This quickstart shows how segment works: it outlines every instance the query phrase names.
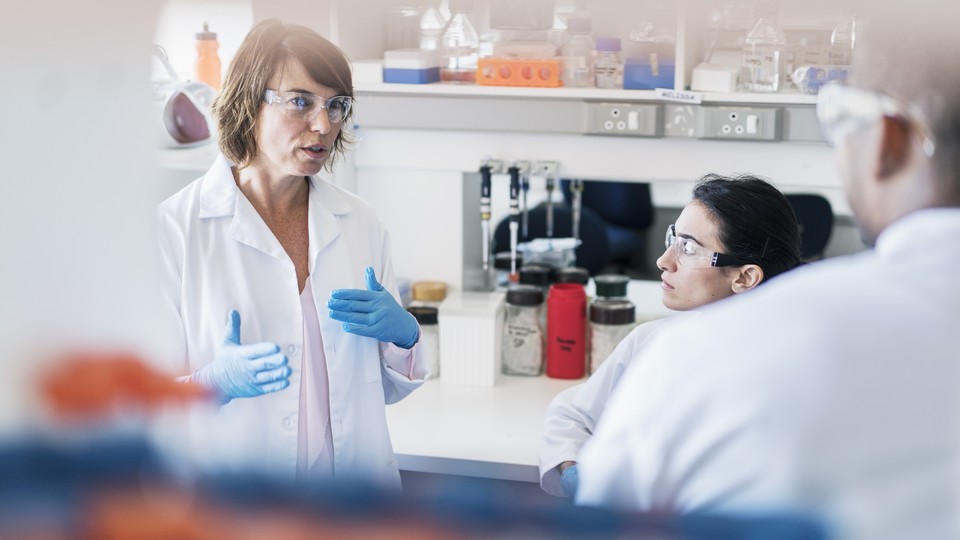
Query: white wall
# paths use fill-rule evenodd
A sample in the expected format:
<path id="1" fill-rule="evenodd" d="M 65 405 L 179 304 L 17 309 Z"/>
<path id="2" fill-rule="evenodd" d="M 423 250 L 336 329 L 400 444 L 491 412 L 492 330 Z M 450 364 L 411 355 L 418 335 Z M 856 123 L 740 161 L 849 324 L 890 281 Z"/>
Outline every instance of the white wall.
<path id="1" fill-rule="evenodd" d="M 654 203 L 659 206 L 684 206 L 694 180 L 709 172 L 725 174 L 748 172 L 769 178 L 786 192 L 817 192 L 829 197 L 837 214 L 849 214 L 829 147 L 821 144 L 767 143 L 611 138 L 562 135 L 373 129 L 359 128 L 359 140 L 354 156 L 357 192 L 374 206 L 391 231 L 394 262 L 399 276 L 415 279 L 439 279 L 448 282 L 454 290 L 461 287 L 463 246 L 459 246 L 464 216 L 462 206 L 462 172 L 476 171 L 483 158 L 514 160 L 554 160 L 560 163 L 560 176 L 574 178 L 654 182 Z M 506 214 L 508 199 L 506 177 L 495 177 L 493 191 L 495 211 L 493 225 Z M 479 210 L 466 216 L 479 219 Z M 542 197 L 542 193 L 534 193 L 535 201 Z M 543 184 L 535 181 L 534 188 Z"/>
<path id="2" fill-rule="evenodd" d="M 203 30 L 203 22 L 209 22 L 210 31 L 217 33 L 222 74 L 226 72 L 229 63 L 235 54 L 246 34 L 253 25 L 253 9 L 251 0 L 164 0 L 157 20 L 154 35 L 154 42 L 164 47 L 180 79 L 194 79 L 194 62 L 196 57 L 195 34 Z"/>

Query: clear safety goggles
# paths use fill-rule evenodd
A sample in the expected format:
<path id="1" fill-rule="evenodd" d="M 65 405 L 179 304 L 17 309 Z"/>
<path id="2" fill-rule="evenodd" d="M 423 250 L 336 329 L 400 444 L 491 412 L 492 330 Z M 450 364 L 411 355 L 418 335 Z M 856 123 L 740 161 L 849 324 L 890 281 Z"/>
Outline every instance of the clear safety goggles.
<path id="1" fill-rule="evenodd" d="M 321 110 L 326 110 L 329 122 L 335 124 L 342 122 L 349 114 L 353 99 L 348 96 L 337 96 L 327 99 L 310 93 L 277 91 L 268 88 L 264 93 L 264 101 L 272 106 L 278 107 L 285 115 L 310 121 L 316 118 Z"/>
<path id="2" fill-rule="evenodd" d="M 919 110 L 896 99 L 878 92 L 852 87 L 838 81 L 823 86 L 819 89 L 817 100 L 817 114 L 823 136 L 830 144 L 835 145 L 853 132 L 868 126 L 885 116 L 900 119 L 914 126 L 921 142 L 924 153 L 929 157 L 933 155 L 935 150 L 935 142 L 932 131 Z"/>
<path id="3" fill-rule="evenodd" d="M 675 225 L 671 224 L 667 229 L 665 239 L 665 249 L 673 248 L 679 265 L 688 268 L 704 268 L 737 266 L 750 263 L 729 255 L 711 251 L 698 244 L 694 239 L 676 235 Z"/>

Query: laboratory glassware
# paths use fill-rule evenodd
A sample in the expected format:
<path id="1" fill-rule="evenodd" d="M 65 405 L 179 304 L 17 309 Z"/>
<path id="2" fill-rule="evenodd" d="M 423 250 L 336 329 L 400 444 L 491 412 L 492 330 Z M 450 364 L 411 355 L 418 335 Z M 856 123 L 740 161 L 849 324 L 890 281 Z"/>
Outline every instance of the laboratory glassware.
<path id="1" fill-rule="evenodd" d="M 590 304 L 589 312 L 590 326 L 590 357 L 589 361 L 591 374 L 595 372 L 610 355 L 620 343 L 636 326 L 635 307 L 631 302 L 625 299 L 598 298 Z"/>
<path id="2" fill-rule="evenodd" d="M 744 40 L 743 57 L 742 82 L 745 89 L 749 91 L 773 93 L 780 90 L 784 67 L 785 55 L 787 44 L 786 36 L 776 21 L 777 9 L 768 4 L 757 7 L 758 19 Z"/>
<path id="3" fill-rule="evenodd" d="M 596 40 L 595 84 L 597 88 L 623 88 L 623 63 L 620 57 L 621 43 L 619 38 L 607 38 L 601 37 Z"/>
<path id="4" fill-rule="evenodd" d="M 581 18 L 572 18 L 567 20 L 567 28 L 568 36 L 561 48 L 561 55 L 563 59 L 563 85 L 569 87 L 594 87 L 594 63 L 595 45 L 590 33 L 592 28 L 591 19 Z"/>
<path id="5" fill-rule="evenodd" d="M 543 335 L 541 317 L 543 293 L 539 287 L 528 285 L 517 285 L 509 289 L 506 294 L 506 308 L 504 332 L 502 342 L 502 373 L 511 375 L 539 376 L 543 369 Z"/>
<path id="6" fill-rule="evenodd" d="M 473 84 L 475 81 L 478 56 L 479 38 L 467 12 L 471 9 L 471 2 L 467 0 L 450 0 L 449 5 L 451 13 L 451 17 L 442 34 L 440 39 L 442 61 L 441 70 L 441 80 L 444 82 Z"/>
<path id="7" fill-rule="evenodd" d="M 433 50 L 440 48 L 440 39 L 447 22 L 439 9 L 439 3 L 431 3 L 424 7 L 420 19 L 420 49 Z"/>

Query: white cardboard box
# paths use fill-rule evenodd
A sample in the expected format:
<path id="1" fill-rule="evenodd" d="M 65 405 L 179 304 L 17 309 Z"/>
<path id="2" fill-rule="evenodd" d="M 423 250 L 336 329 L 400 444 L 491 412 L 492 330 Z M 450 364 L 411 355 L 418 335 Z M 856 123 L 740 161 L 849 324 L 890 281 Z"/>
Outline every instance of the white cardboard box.
<path id="1" fill-rule="evenodd" d="M 721 92 L 736 92 L 738 85 L 738 79 L 740 68 L 736 66 L 722 64 L 708 63 L 704 62 L 694 68 L 691 83 L 691 90 L 698 91 Z"/>
<path id="2" fill-rule="evenodd" d="M 501 372 L 501 340 L 505 313 L 504 292 L 455 292 L 448 295 L 439 308 L 438 319 L 440 339 L 440 379 L 441 383 L 469 386 L 494 386 Z"/>

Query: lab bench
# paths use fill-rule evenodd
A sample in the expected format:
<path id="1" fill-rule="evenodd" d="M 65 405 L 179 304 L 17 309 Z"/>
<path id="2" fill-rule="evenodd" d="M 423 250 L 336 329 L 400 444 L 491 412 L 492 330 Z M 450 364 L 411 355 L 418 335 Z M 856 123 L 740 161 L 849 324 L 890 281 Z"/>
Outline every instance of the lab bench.
<path id="1" fill-rule="evenodd" d="M 464 386 L 444 383 L 442 370 L 439 378 L 426 381 L 423 386 L 401 401 L 386 408 L 387 418 L 391 438 L 401 471 L 539 483 L 537 454 L 548 404 L 560 392 L 586 380 L 560 380 L 544 376 L 532 377 L 500 375 L 493 386 Z M 637 321 L 642 322 L 674 313 L 662 306 L 660 282 L 632 280 L 628 286 L 628 297 L 636 306 Z M 593 280 L 587 287 L 588 296 L 593 294 Z"/>

